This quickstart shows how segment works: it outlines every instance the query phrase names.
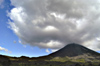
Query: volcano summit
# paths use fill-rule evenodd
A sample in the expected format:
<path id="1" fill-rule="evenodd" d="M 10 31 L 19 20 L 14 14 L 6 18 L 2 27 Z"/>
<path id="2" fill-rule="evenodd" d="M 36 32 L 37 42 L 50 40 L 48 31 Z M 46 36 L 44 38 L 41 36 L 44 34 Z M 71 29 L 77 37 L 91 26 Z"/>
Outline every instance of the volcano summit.
<path id="1" fill-rule="evenodd" d="M 72 57 L 81 55 L 85 55 L 83 54 L 90 56 L 100 56 L 100 54 L 94 51 L 83 46 L 78 44 L 72 43 L 65 46 L 65 47 L 61 49 L 54 53 L 50 54 L 51 56 L 56 57 L 66 57 L 64 56 Z"/>

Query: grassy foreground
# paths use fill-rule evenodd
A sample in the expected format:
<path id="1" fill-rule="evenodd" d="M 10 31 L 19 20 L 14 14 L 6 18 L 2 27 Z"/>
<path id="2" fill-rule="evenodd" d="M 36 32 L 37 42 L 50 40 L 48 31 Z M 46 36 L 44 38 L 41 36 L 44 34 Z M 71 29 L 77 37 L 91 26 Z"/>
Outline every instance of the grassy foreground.
<path id="1" fill-rule="evenodd" d="M 68 57 L 62 57 L 64 58 L 60 57 L 54 57 L 56 58 L 44 59 L 39 59 L 35 60 L 37 59 L 33 59 L 19 58 L 9 58 L 9 60 L 5 59 L 5 60 L 0 61 L 0 66 L 100 66 L 100 60 L 98 59 L 99 60 L 91 59 L 89 60 L 88 58 L 88 62 L 86 59 L 80 58 L 76 59 Z"/>

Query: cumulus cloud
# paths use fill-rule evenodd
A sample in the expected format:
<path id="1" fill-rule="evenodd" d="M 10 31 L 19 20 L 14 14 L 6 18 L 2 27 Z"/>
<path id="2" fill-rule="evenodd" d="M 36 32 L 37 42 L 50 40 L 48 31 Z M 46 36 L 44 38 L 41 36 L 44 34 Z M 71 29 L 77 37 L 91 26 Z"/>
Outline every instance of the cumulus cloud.
<path id="1" fill-rule="evenodd" d="M 18 40 L 19 43 L 22 44 L 21 40 Z"/>
<path id="2" fill-rule="evenodd" d="M 63 47 L 69 43 L 76 43 L 81 44 L 85 46 L 95 50 L 100 49 L 100 47 L 99 43 L 100 43 L 97 39 L 98 38 L 100 38 L 100 4 L 99 0 L 41 0 L 22 0 L 24 1 L 18 0 L 11 0 L 11 4 L 16 7 L 12 9 L 8 14 L 8 15 L 13 22 L 9 21 L 10 27 L 14 32 L 21 40 L 21 43 L 25 44 L 29 44 L 33 46 L 37 46 L 41 48 L 48 48 L 55 49 L 59 49 Z"/>
<path id="3" fill-rule="evenodd" d="M 47 53 L 51 53 L 50 52 L 47 48 L 46 51 Z"/>
<path id="4" fill-rule="evenodd" d="M 12 52 L 7 50 L 9 49 L 6 49 L 0 46 L 0 51 L 4 51 L 10 53 Z"/>
<path id="5" fill-rule="evenodd" d="M 55 52 L 59 50 L 60 49 L 53 49 L 50 51 Z"/>

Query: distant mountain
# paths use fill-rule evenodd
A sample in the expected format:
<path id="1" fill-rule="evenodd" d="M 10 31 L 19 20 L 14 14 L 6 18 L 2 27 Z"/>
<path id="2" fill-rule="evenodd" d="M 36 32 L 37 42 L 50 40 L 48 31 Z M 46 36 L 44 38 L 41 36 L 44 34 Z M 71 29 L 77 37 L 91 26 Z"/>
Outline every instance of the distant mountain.
<path id="1" fill-rule="evenodd" d="M 58 51 L 51 54 L 48 56 L 57 57 L 65 57 L 66 56 L 71 57 L 83 55 L 94 56 L 100 56 L 100 54 L 96 52 L 85 47 L 81 45 L 73 43 L 66 45 L 65 47 L 59 50 Z"/>
<path id="2" fill-rule="evenodd" d="M 24 56 L 18 57 L 12 57 L 8 56 L 0 55 L 0 66 L 85 66 L 83 65 L 88 66 L 93 66 L 98 65 L 100 66 L 100 54 L 83 46 L 78 44 L 72 43 L 65 46 L 65 47 L 57 51 L 46 56 L 36 57 L 32 57 L 32 58 Z"/>
<path id="3" fill-rule="evenodd" d="M 21 59 L 38 59 L 42 58 L 45 59 L 43 58 L 54 57 L 66 57 L 66 56 L 70 57 L 81 56 L 79 55 L 83 56 L 82 55 L 92 56 L 93 57 L 100 56 L 100 53 L 98 53 L 81 45 L 80 44 L 72 43 L 70 44 L 69 44 L 57 51 L 48 55 L 44 56 L 36 57 L 32 57 L 32 58 L 24 56 L 18 57 L 12 57 L 1 55 L 0 54 L 0 58 L 8 58 Z"/>

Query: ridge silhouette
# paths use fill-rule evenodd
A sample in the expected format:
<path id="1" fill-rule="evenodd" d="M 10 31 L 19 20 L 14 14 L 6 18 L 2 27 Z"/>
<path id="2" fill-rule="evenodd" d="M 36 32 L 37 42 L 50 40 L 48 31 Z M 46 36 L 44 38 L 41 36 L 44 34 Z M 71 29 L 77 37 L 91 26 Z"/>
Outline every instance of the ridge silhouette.
<path id="1" fill-rule="evenodd" d="M 59 50 L 49 55 L 49 56 L 56 57 L 66 57 L 64 56 L 72 57 L 81 55 L 86 54 L 92 56 L 100 56 L 100 54 L 94 51 L 83 46 L 75 43 L 73 43 L 66 45 L 66 46 Z"/>

